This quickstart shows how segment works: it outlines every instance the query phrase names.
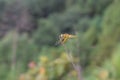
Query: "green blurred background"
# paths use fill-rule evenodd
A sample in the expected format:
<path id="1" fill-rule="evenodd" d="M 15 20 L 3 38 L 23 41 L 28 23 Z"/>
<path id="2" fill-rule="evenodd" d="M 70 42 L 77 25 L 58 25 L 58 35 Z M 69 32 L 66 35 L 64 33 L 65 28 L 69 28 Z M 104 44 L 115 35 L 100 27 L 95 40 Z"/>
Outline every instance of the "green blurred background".
<path id="1" fill-rule="evenodd" d="M 120 80 L 120 22 L 120 0 L 0 0 L 0 80 Z M 61 45 L 56 46 L 55 44 L 58 39 L 58 37 L 61 33 L 65 33 L 74 34 L 78 36 L 76 39 L 72 39 L 66 42 L 65 45 L 67 49 Z M 72 66 L 70 61 L 67 59 L 66 54 L 68 52 L 72 54 L 74 63 L 79 65 L 79 70 L 81 67 L 80 73 L 82 74 L 78 75 Z"/>

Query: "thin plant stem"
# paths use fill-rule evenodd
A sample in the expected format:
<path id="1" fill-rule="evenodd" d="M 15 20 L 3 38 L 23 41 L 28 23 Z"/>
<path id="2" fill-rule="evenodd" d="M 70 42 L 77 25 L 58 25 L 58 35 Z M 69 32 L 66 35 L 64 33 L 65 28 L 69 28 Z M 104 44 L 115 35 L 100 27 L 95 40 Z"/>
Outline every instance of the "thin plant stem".
<path id="1" fill-rule="evenodd" d="M 68 59 L 71 63 L 73 67 L 76 71 L 78 76 L 78 80 L 83 80 L 81 74 L 81 66 L 79 66 L 79 65 L 74 63 L 72 55 L 68 50 L 66 46 L 63 44 L 62 44 L 66 52 L 66 54 Z"/>

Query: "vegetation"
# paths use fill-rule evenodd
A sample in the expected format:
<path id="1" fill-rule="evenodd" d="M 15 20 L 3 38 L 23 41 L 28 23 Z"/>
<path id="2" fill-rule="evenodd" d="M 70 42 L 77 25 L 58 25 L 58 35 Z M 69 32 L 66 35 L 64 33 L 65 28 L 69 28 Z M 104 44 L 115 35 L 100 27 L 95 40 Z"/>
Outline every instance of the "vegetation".
<path id="1" fill-rule="evenodd" d="M 0 58 L 0 79 L 3 80 L 79 80 L 80 78 L 86 80 L 120 80 L 120 66 L 119 62 L 120 52 L 119 47 L 120 49 L 120 17 L 120 0 L 0 0 Z M 64 45 L 60 45 L 56 46 L 55 44 L 58 39 L 58 36 L 62 33 L 74 34 L 78 38 L 68 40 Z M 71 53 L 73 57 L 74 64 L 78 64 L 80 69 L 81 67 L 80 73 L 82 73 L 78 75 L 78 71 L 76 71 L 69 60 L 65 54 Z"/>

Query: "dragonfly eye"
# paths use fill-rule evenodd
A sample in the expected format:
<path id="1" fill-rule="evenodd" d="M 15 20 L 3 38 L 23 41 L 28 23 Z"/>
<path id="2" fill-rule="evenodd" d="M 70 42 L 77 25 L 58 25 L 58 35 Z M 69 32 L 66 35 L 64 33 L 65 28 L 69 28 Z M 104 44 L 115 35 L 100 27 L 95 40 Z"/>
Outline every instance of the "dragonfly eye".
<path id="1" fill-rule="evenodd" d="M 63 36 L 63 34 L 61 34 L 60 37 L 61 39 Z"/>

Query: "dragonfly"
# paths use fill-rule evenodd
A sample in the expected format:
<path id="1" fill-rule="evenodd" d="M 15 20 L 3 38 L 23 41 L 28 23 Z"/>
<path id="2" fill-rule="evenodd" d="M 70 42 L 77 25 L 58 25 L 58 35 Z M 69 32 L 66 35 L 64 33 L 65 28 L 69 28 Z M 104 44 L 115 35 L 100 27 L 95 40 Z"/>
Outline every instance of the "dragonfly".
<path id="1" fill-rule="evenodd" d="M 59 35 L 59 39 L 57 43 L 56 44 L 56 45 L 61 44 L 63 44 L 69 39 L 78 37 L 75 35 L 71 35 L 73 34 L 64 33 L 66 34 L 61 34 Z"/>

